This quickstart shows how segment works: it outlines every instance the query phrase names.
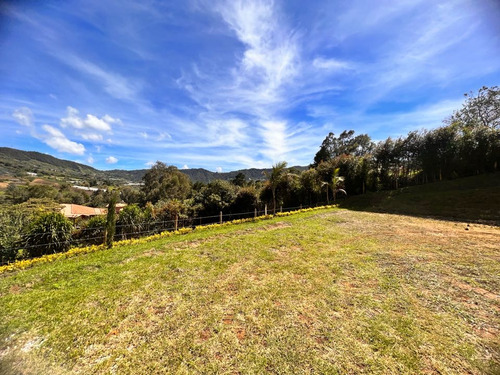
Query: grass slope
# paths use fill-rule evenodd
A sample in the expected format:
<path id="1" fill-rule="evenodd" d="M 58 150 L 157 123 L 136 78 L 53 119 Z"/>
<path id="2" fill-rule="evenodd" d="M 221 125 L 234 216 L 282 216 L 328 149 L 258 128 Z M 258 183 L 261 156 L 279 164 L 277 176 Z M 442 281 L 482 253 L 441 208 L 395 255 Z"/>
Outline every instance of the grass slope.
<path id="1" fill-rule="evenodd" d="M 0 277 L 0 372 L 4 374 L 53 374 L 254 373 L 325 373 L 336 374 L 353 373 L 388 374 L 411 373 L 498 373 L 500 369 L 500 270 L 499 238 L 500 228 L 474 224 L 466 230 L 465 224 L 403 216 L 332 209 L 265 221 L 191 233 L 154 242 L 95 253 L 39 266 Z"/>
<path id="2" fill-rule="evenodd" d="M 500 173 L 482 175 L 403 188 L 398 190 L 385 191 L 350 197 L 342 203 L 343 207 L 356 210 L 424 216 L 430 216 L 455 219 L 474 222 L 489 222 L 500 226 Z"/>

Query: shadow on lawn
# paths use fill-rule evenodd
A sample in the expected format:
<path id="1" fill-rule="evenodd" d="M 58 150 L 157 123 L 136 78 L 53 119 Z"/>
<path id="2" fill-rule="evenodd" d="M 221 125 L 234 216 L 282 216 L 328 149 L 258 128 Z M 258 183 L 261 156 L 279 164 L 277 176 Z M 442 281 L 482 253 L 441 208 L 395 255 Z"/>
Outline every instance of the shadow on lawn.
<path id="1" fill-rule="evenodd" d="M 421 217 L 430 217 L 437 219 L 452 221 L 459 221 L 500 226 L 500 172 L 454 180 L 431 183 L 424 185 L 407 187 L 396 190 L 375 192 L 362 195 L 349 197 L 339 202 L 339 206 L 350 210 L 407 215 Z"/>

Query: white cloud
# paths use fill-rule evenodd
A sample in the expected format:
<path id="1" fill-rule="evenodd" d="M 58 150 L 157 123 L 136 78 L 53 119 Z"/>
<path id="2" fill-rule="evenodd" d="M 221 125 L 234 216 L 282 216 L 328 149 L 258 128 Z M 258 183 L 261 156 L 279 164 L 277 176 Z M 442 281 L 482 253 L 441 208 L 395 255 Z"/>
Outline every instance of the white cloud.
<path id="1" fill-rule="evenodd" d="M 110 116 L 107 114 L 100 118 L 92 114 L 88 114 L 84 117 L 80 117 L 79 111 L 75 108 L 68 106 L 67 109 L 67 117 L 61 118 L 60 123 L 61 127 L 66 128 L 72 128 L 77 130 L 75 134 L 85 140 L 93 142 L 103 142 L 103 133 L 112 134 L 112 124 L 121 124 L 121 120 Z"/>
<path id="2" fill-rule="evenodd" d="M 64 128 L 67 127 L 72 127 L 77 129 L 81 129 L 84 128 L 83 120 L 79 117 L 79 111 L 75 108 L 68 106 L 67 109 L 67 117 L 61 119 L 60 125 Z"/>
<path id="3" fill-rule="evenodd" d="M 20 124 L 24 126 L 31 127 L 33 126 L 34 118 L 32 111 L 27 107 L 22 107 L 17 109 L 12 113 L 12 117 Z"/>
<path id="4" fill-rule="evenodd" d="M 84 121 L 85 125 L 90 128 L 99 131 L 106 132 L 110 132 L 111 130 L 111 126 L 104 119 L 100 119 L 93 115 L 89 114 L 87 114 L 86 118 Z"/>
<path id="5" fill-rule="evenodd" d="M 189 168 L 187 164 L 186 164 L 184 164 L 181 169 L 184 170 L 190 169 Z"/>
<path id="6" fill-rule="evenodd" d="M 331 58 L 332 59 L 319 58 L 315 58 L 313 61 L 313 66 L 319 69 L 331 71 L 340 71 L 346 69 L 351 69 L 352 65 L 344 61 L 339 60 Z"/>
<path id="7" fill-rule="evenodd" d="M 106 163 L 109 164 L 114 164 L 118 162 L 118 159 L 112 156 L 108 156 L 110 157 L 106 158 Z"/>
<path id="8" fill-rule="evenodd" d="M 148 161 L 150 162 L 146 162 L 145 165 L 149 167 L 151 167 L 156 163 L 152 161 Z"/>
<path id="9" fill-rule="evenodd" d="M 220 166 L 216 168 L 216 172 L 218 173 L 222 173 L 222 169 L 223 171 L 222 166 L 221 168 Z"/>
<path id="10" fill-rule="evenodd" d="M 264 155 L 270 159 L 273 163 L 284 160 L 287 152 L 287 127 L 285 121 L 262 121 L 261 124 L 261 133 L 265 147 L 261 152 Z"/>
<path id="11" fill-rule="evenodd" d="M 145 139 L 148 139 L 149 136 L 147 132 L 139 132 L 138 134 Z"/>
<path id="12" fill-rule="evenodd" d="M 91 133 L 78 133 L 83 139 L 96 142 L 100 142 L 103 140 L 103 136 L 101 134 Z"/>
<path id="13" fill-rule="evenodd" d="M 70 140 L 59 130 L 49 125 L 43 125 L 42 128 L 47 134 L 41 136 L 41 139 L 48 145 L 58 151 L 68 153 L 79 155 L 83 155 L 85 151 L 85 147 L 81 144 L 74 142 Z"/>
<path id="14" fill-rule="evenodd" d="M 87 159 L 87 163 L 92 164 L 93 164 L 95 160 L 94 159 L 91 154 Z"/>
<path id="15" fill-rule="evenodd" d="M 161 132 L 157 135 L 159 136 L 155 139 L 158 141 L 161 141 L 165 139 L 172 139 L 171 135 L 169 133 L 165 132 Z"/>

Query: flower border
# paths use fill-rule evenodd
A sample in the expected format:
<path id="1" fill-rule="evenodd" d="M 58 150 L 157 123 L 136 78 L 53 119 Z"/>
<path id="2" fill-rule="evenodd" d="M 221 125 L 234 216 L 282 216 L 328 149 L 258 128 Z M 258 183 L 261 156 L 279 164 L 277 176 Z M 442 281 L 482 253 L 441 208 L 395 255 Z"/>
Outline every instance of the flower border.
<path id="1" fill-rule="evenodd" d="M 316 207 L 284 212 L 279 212 L 274 215 L 264 215 L 253 218 L 237 219 L 225 222 L 198 226 L 194 228 L 184 228 L 174 231 L 165 231 L 161 233 L 145 237 L 118 241 L 113 243 L 113 248 L 137 244 L 142 244 L 163 238 L 179 235 L 183 235 L 191 232 L 217 228 L 245 223 L 273 219 L 271 218 L 290 216 L 295 214 L 336 207 L 336 205 L 326 205 Z M 65 252 L 44 255 L 36 258 L 16 261 L 6 265 L 0 266 L 0 274 L 11 271 L 21 270 L 29 268 L 37 264 L 52 262 L 56 260 L 70 258 L 78 255 L 91 253 L 107 249 L 105 244 L 82 247 L 78 247 L 72 248 Z"/>

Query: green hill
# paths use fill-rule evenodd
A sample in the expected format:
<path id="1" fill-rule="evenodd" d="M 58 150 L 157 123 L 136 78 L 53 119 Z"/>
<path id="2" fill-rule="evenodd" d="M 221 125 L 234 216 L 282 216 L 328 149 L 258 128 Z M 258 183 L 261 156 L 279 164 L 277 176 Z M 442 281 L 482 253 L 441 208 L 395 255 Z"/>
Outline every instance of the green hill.
<path id="1" fill-rule="evenodd" d="M 350 197 L 341 203 L 341 206 L 349 209 L 367 211 L 447 218 L 476 222 L 493 222 L 500 226 L 500 172 L 482 175 L 415 186 L 389 191 L 383 191 Z"/>
<path id="2" fill-rule="evenodd" d="M 132 170 L 112 170 L 102 171 L 89 166 L 71 161 L 59 159 L 49 155 L 32 151 L 25 151 L 4 147 L 0 147 L 0 175 L 7 175 L 26 174 L 26 172 L 35 172 L 40 174 L 64 176 L 70 178 L 82 178 L 106 180 L 113 180 L 117 182 L 140 182 L 148 169 Z M 256 180 L 260 180 L 264 179 L 263 171 L 270 171 L 270 169 L 261 169 L 253 168 L 221 173 L 213 172 L 200 168 L 181 170 L 194 182 L 202 182 L 206 183 L 216 179 L 229 180 L 233 179 L 239 172 L 243 173 L 247 179 Z M 292 168 L 299 170 L 303 170 L 307 169 L 306 167 L 296 166 Z"/>

